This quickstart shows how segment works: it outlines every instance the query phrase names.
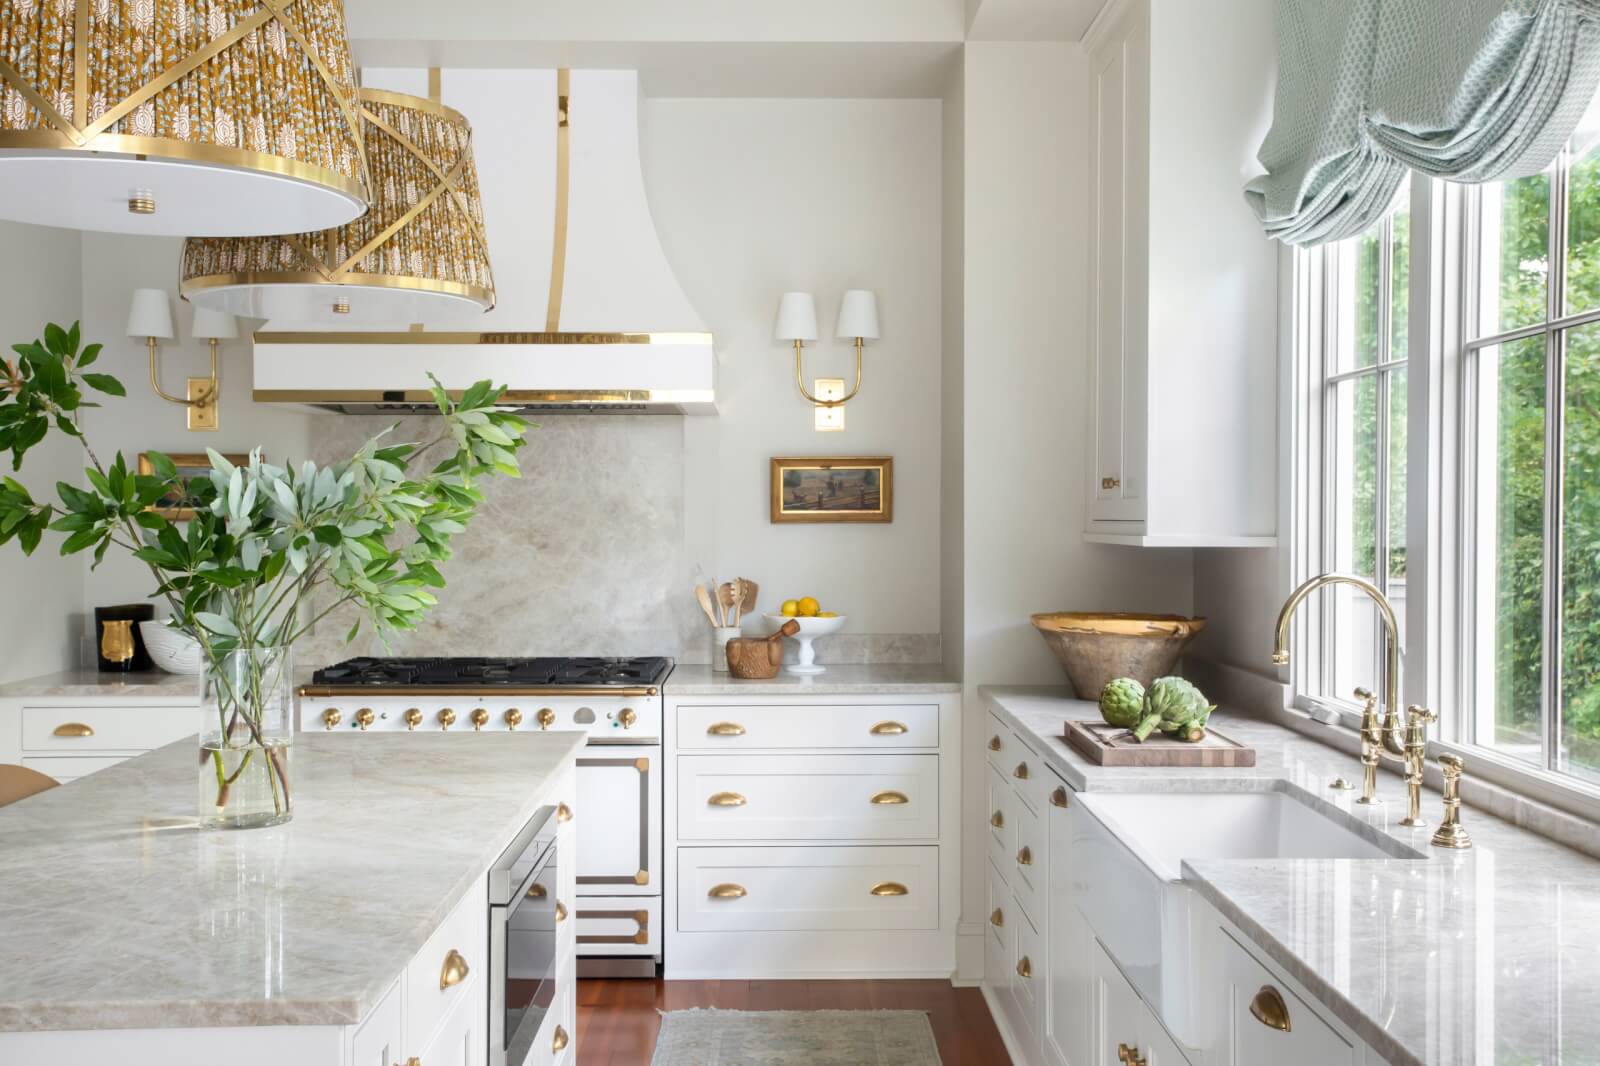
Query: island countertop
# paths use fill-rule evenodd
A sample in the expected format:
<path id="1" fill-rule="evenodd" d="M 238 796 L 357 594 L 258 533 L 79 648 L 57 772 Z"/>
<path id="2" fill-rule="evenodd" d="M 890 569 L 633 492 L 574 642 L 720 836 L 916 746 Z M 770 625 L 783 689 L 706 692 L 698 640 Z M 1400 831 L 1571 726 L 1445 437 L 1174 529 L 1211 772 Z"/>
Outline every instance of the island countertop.
<path id="1" fill-rule="evenodd" d="M 1424 791 L 1425 829 L 1397 824 L 1405 809 L 1404 783 L 1396 773 L 1379 774 L 1380 806 L 1355 805 L 1356 792 L 1329 790 L 1333 778 L 1362 779 L 1358 759 L 1274 722 L 1222 710 L 1211 719 L 1218 730 L 1257 751 L 1254 768 L 1109 768 L 1095 765 L 1068 746 L 1061 734 L 1066 718 L 1097 719 L 1097 706 L 1045 688 L 982 687 L 979 695 L 1075 789 L 1098 791 L 1245 791 L 1286 780 L 1427 856 L 1419 860 L 1184 860 L 1184 879 L 1388 1062 L 1442 1066 L 1472 1062 L 1593 1062 L 1600 1053 L 1600 958 L 1594 950 L 1600 919 L 1600 861 L 1473 808 L 1463 814 L 1475 846 L 1466 852 L 1433 848 L 1428 843 L 1441 808 L 1437 791 Z"/>
<path id="2" fill-rule="evenodd" d="M 348 737 L 310 733 L 297 736 L 293 753 L 294 819 L 284 826 L 248 831 L 199 831 L 196 827 L 196 749 L 193 737 L 0 810 L 0 1031 L 354 1024 L 364 1017 L 440 923 L 534 813 L 587 739 L 579 732 L 518 733 L 486 738 L 469 733 L 369 734 L 354 744 Z"/>
<path id="3" fill-rule="evenodd" d="M 166 699 L 176 703 L 198 703 L 200 696 L 200 679 L 196 676 L 171 674 L 154 669 L 140 672 L 103 672 L 87 667 L 0 683 L 0 699 L 23 698 L 115 698 Z"/>

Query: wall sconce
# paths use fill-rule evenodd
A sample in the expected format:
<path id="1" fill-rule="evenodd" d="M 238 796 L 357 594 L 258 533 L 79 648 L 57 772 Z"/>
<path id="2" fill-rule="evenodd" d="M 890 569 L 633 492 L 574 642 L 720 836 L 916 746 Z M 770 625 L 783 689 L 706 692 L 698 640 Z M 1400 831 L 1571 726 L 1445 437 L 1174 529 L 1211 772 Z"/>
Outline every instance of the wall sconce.
<path id="1" fill-rule="evenodd" d="M 237 337 L 237 326 L 233 315 L 197 308 L 193 326 L 193 336 L 210 342 L 211 374 L 209 378 L 187 378 L 186 399 L 169 394 L 161 388 L 157 358 L 158 340 L 171 340 L 174 335 L 169 298 L 163 289 L 138 289 L 133 294 L 126 330 L 128 337 L 145 340 L 148 347 L 150 383 L 158 398 L 187 408 L 187 429 L 213 431 L 219 428 L 218 403 L 220 388 L 218 372 L 217 347 L 219 341 Z"/>
<path id="2" fill-rule="evenodd" d="M 856 371 L 854 386 L 845 394 L 843 379 L 816 379 L 813 392 L 808 390 L 804 382 L 803 359 L 804 343 L 817 340 L 816 302 L 810 293 L 794 292 L 784 294 L 780 301 L 775 336 L 777 340 L 792 341 L 794 346 L 796 383 L 802 396 L 816 407 L 816 429 L 821 430 L 840 430 L 844 428 L 843 406 L 858 394 L 862 384 L 864 342 L 880 336 L 877 306 L 874 292 L 867 290 L 849 290 L 843 295 L 836 323 L 836 339 L 855 341 Z"/>

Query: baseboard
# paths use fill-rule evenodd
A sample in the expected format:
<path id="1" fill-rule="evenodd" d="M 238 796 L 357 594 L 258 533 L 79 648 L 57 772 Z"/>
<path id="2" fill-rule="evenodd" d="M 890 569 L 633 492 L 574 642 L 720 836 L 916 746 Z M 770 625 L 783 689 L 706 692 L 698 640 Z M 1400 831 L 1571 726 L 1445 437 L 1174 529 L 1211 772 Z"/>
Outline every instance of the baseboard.
<path id="1" fill-rule="evenodd" d="M 951 983 L 961 986 L 971 986 L 979 984 L 985 976 L 984 943 L 985 930 L 980 923 L 962 923 L 957 929 L 957 967 Z"/>
<path id="2" fill-rule="evenodd" d="M 1034 1066 L 1033 1061 L 1025 1052 L 1024 1048 L 1016 1037 L 1009 1023 L 1007 1014 L 995 1000 L 995 993 L 991 985 L 985 984 L 980 988 L 987 1007 L 1007 1052 L 1014 1066 Z"/>

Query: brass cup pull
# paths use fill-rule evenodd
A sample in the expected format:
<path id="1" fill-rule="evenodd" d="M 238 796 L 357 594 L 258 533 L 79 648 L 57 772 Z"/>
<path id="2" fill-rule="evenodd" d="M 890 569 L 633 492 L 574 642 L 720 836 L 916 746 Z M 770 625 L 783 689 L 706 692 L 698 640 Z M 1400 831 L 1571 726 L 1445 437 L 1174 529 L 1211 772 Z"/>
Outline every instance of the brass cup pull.
<path id="1" fill-rule="evenodd" d="M 1016 966 L 1016 971 L 1019 976 L 1031 979 L 1032 975 L 1031 970 L 1031 964 L 1028 956 L 1023 956 L 1018 962 Z"/>
<path id="2" fill-rule="evenodd" d="M 1000 928 L 1004 926 L 1004 921 L 1003 910 L 997 907 L 991 914 L 989 918 L 991 925 Z"/>
<path id="3" fill-rule="evenodd" d="M 555 909 L 555 921 L 558 923 L 565 921 L 568 916 L 568 910 L 564 903 L 558 900 Z"/>
<path id="4" fill-rule="evenodd" d="M 741 885 L 730 883 L 723 883 L 712 887 L 708 893 L 708 897 L 714 899 L 737 899 L 744 898 L 747 894 L 746 889 Z"/>
<path id="5" fill-rule="evenodd" d="M 996 829 L 1003 829 L 1005 824 L 1003 811 L 997 810 L 991 814 L 990 822 L 991 826 Z"/>
<path id="6" fill-rule="evenodd" d="M 744 727 L 736 723 L 726 722 L 717 722 L 707 728 L 707 735 L 712 736 L 733 737 L 745 735 L 746 731 Z"/>
<path id="7" fill-rule="evenodd" d="M 572 820 L 574 816 L 572 809 L 564 802 L 559 804 L 556 813 L 556 818 L 558 822 L 568 822 Z"/>
<path id="8" fill-rule="evenodd" d="M 908 798 L 903 792 L 889 790 L 877 793 L 872 797 L 870 802 L 874 805 L 904 805 L 910 803 Z"/>
<path id="9" fill-rule="evenodd" d="M 1025 846 L 1018 851 L 1016 860 L 1019 866 L 1028 866 L 1032 865 L 1031 849 Z"/>
<path id="10" fill-rule="evenodd" d="M 907 726 L 902 723 L 891 721 L 884 721 L 876 724 L 869 729 L 870 734 L 876 736 L 889 736 L 906 734 L 909 730 Z"/>
<path id="11" fill-rule="evenodd" d="M 331 731 L 339 724 L 342 718 L 341 712 L 336 708 L 328 708 L 323 713 L 321 717 L 323 723 L 326 731 Z"/>
<path id="12" fill-rule="evenodd" d="M 1002 745 L 1001 738 L 997 735 L 991 737 L 988 743 L 988 749 L 993 752 L 998 752 L 1002 750 Z"/>
<path id="13" fill-rule="evenodd" d="M 1125 1066 L 1146 1066 L 1146 1059 L 1139 1055 L 1137 1046 L 1131 1046 L 1119 1042 L 1117 1054 L 1119 1061 Z"/>
<path id="14" fill-rule="evenodd" d="M 884 897 L 905 896 L 909 894 L 908 888 L 903 884 L 896 882 L 881 882 L 874 885 L 870 890 L 870 894 L 877 897 Z"/>
<path id="15" fill-rule="evenodd" d="M 1251 1001 L 1249 1010 L 1252 1016 L 1263 1025 L 1284 1032 L 1290 1032 L 1292 1027 L 1287 1006 L 1282 996 L 1276 988 L 1270 985 L 1263 985 Z"/>
<path id="16" fill-rule="evenodd" d="M 552 1053 L 558 1053 L 567 1047 L 569 1040 L 569 1036 L 563 1027 L 558 1024 L 555 1029 L 552 1041 Z"/>
<path id="17" fill-rule="evenodd" d="M 458 984 L 465 980 L 470 971 L 467 961 L 457 950 L 453 949 L 447 953 L 441 969 L 439 985 L 441 991 Z"/>
<path id="18" fill-rule="evenodd" d="M 92 727 L 84 723 L 70 722 L 57 726 L 53 731 L 53 736 L 61 738 L 86 738 L 94 736 L 94 731 Z"/>
<path id="19" fill-rule="evenodd" d="M 545 885 L 536 882 L 529 887 L 525 898 L 534 899 L 542 899 L 547 897 L 547 889 Z"/>
<path id="20" fill-rule="evenodd" d="M 1028 780 L 1030 776 L 1029 768 L 1026 762 L 1021 762 L 1013 772 L 1013 776 L 1019 780 Z"/>
<path id="21" fill-rule="evenodd" d="M 1053 806 L 1060 808 L 1067 808 L 1069 804 L 1067 789 L 1064 787 L 1058 787 L 1050 794 L 1050 801 Z"/>
<path id="22" fill-rule="evenodd" d="M 1110 491 L 1120 487 L 1120 479 L 1112 477 L 1102 477 L 1101 482 L 1102 490 Z"/>
<path id="23" fill-rule="evenodd" d="M 717 807 L 740 807 L 746 805 L 747 801 L 746 797 L 736 792 L 719 792 L 710 796 L 707 802 L 708 806 Z"/>

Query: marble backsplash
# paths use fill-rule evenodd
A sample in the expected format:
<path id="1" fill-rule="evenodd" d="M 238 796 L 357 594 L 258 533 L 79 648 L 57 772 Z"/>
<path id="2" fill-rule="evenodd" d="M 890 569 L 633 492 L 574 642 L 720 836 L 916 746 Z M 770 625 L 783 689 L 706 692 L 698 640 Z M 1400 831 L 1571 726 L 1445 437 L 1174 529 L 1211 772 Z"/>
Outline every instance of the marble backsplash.
<path id="1" fill-rule="evenodd" d="M 296 660 L 305 669 L 357 655 L 669 655 L 686 664 L 710 662 L 710 633 L 691 593 L 693 568 L 684 546 L 685 453 L 681 418 L 644 415 L 562 415 L 543 418 L 520 455 L 523 477 L 484 480 L 485 505 L 457 541 L 455 556 L 441 568 L 448 584 L 417 632 L 393 636 L 387 648 L 370 631 L 344 643 L 354 615 L 331 615 L 299 644 Z M 843 634 L 816 641 L 818 661 L 826 663 L 938 663 L 941 658 L 939 634 Z M 319 415 L 312 433 L 312 456 L 321 463 L 347 456 L 389 422 L 381 417 Z M 399 419 L 395 440 L 426 440 L 438 431 L 435 418 L 415 416 Z"/>

